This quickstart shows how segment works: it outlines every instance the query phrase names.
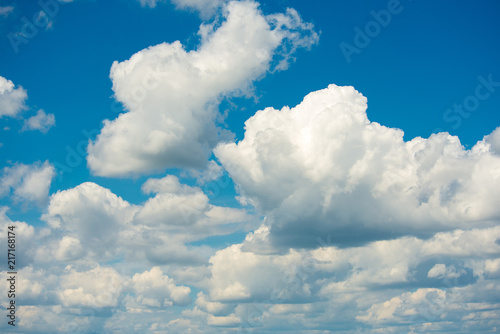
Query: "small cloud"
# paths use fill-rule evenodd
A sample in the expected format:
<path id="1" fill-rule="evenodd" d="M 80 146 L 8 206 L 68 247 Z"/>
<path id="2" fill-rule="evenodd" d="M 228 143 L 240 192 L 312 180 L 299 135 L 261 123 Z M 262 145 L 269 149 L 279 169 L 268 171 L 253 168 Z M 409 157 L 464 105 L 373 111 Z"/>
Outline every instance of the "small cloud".
<path id="1" fill-rule="evenodd" d="M 33 116 L 25 120 L 21 131 L 38 130 L 43 133 L 47 133 L 50 128 L 55 125 L 55 116 L 52 114 L 46 114 L 41 108 L 34 117 Z"/>
<path id="2" fill-rule="evenodd" d="M 27 98 L 27 91 L 20 86 L 16 88 L 13 82 L 5 78 L 0 76 L 0 117 L 6 116 L 13 117 L 18 116 L 16 115 L 27 108 L 25 102 Z"/>
<path id="3" fill-rule="evenodd" d="M 12 6 L 0 6 L 0 16 L 7 17 L 14 9 L 14 7 Z"/>
<path id="4" fill-rule="evenodd" d="M 223 175 L 223 168 L 213 160 L 210 160 L 207 165 L 206 169 L 202 170 L 190 170 L 189 173 L 191 176 L 196 178 L 197 183 L 202 185 L 207 183 L 218 179 Z"/>

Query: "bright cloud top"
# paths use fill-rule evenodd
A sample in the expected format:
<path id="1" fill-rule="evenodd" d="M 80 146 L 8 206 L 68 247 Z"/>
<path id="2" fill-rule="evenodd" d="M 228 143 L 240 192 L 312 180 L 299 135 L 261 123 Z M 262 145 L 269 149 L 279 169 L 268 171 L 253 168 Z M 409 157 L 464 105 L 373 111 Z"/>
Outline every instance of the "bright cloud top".
<path id="1" fill-rule="evenodd" d="M 195 10 L 199 12 L 202 18 L 207 18 L 212 16 L 216 13 L 217 9 L 221 7 L 223 4 L 228 2 L 228 0 L 172 0 L 176 7 L 180 9 L 188 9 Z"/>
<path id="2" fill-rule="evenodd" d="M 386 127 L 368 120 L 366 112 L 366 98 L 353 88 L 331 85 L 326 89 L 311 93 L 296 107 L 277 110 L 270 108 L 259 111 L 245 123 L 245 138 L 238 143 L 219 144 L 214 153 L 239 187 L 242 195 L 241 201 L 255 206 L 267 215 L 273 241 L 290 246 L 316 247 L 318 237 L 331 234 L 337 243 L 357 243 L 408 234 L 429 235 L 441 230 L 494 225 L 500 214 L 498 203 L 500 196 L 500 157 L 495 150 L 499 129 L 469 150 L 463 149 L 458 138 L 445 133 L 434 134 L 428 139 L 417 137 L 405 143 L 402 130 Z"/>
<path id="3" fill-rule="evenodd" d="M 201 25 L 199 33 L 202 42 L 196 50 L 186 52 L 179 42 L 160 44 L 138 52 L 126 61 L 113 64 L 110 75 L 116 99 L 124 104 L 128 111 L 112 121 L 105 121 L 104 126 L 96 140 L 88 146 L 88 165 L 95 174 L 105 176 L 125 176 L 150 172 L 171 167 L 204 167 L 213 148 L 221 138 L 227 138 L 229 134 L 216 125 L 218 103 L 222 97 L 248 93 L 253 82 L 269 71 L 272 60 L 277 60 L 277 67 L 284 68 L 290 54 L 298 47 L 308 47 L 316 42 L 318 38 L 311 25 L 302 22 L 295 10 L 288 10 L 286 14 L 264 15 L 259 11 L 257 2 L 231 2 L 224 7 L 224 20 L 219 27 L 214 23 Z M 285 40 L 291 45 L 286 50 L 281 48 Z"/>

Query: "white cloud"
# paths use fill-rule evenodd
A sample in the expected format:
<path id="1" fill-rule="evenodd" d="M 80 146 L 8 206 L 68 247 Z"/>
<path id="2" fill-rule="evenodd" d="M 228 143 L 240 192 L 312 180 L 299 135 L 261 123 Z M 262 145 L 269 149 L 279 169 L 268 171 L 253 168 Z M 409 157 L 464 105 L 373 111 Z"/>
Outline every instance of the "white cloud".
<path id="1" fill-rule="evenodd" d="M 121 240 L 130 231 L 133 217 L 138 208 L 114 194 L 109 190 L 91 182 L 86 182 L 74 188 L 57 192 L 51 196 L 49 204 L 42 218 L 52 228 L 65 234 L 59 241 L 50 243 L 52 249 L 47 251 L 60 261 L 76 260 L 85 255 L 89 258 L 96 259 L 110 259 L 116 256 L 117 252 L 121 252 Z"/>
<path id="2" fill-rule="evenodd" d="M 207 320 L 207 325 L 217 326 L 230 327 L 234 327 L 238 326 L 241 322 L 241 318 L 234 314 L 230 314 L 232 315 L 224 316 L 216 316 L 210 315 Z"/>
<path id="3" fill-rule="evenodd" d="M 215 180 L 219 179 L 223 174 L 223 168 L 216 162 L 212 160 L 210 160 L 207 165 L 206 169 L 202 170 L 191 170 L 187 173 L 192 177 L 196 178 L 197 182 L 197 183 L 202 185 Z"/>
<path id="4" fill-rule="evenodd" d="M 313 250 L 291 250 L 286 254 L 258 254 L 244 250 L 244 245 L 234 245 L 218 252 L 210 259 L 212 276 L 207 287 L 212 308 L 205 295 L 199 295 L 198 307 L 209 314 L 219 312 L 225 304 L 223 316 L 232 311 L 231 305 L 238 305 L 234 314 L 241 319 L 258 318 L 256 322 L 264 325 L 265 330 L 299 328 L 312 330 L 316 324 L 330 325 L 362 322 L 371 326 L 385 328 L 390 324 L 398 323 L 402 327 L 424 319 L 434 326 L 443 321 L 454 322 L 459 329 L 472 325 L 460 317 L 466 314 L 494 308 L 496 304 L 498 263 L 500 228 L 495 228 L 441 233 L 427 240 L 411 237 L 373 242 L 362 247 L 340 248 L 329 245 Z M 472 326 L 477 329 L 488 325 L 488 319 L 483 319 Z M 476 261 L 480 270 L 472 274 Z M 447 247 L 447 243 L 455 245 L 457 249 Z M 399 331 L 407 332 L 406 326 Z M 464 249 L 457 254 L 458 247 Z M 442 248 L 434 246 L 442 243 Z M 243 320 L 242 325 L 249 324 Z"/>
<path id="5" fill-rule="evenodd" d="M 177 9 L 192 10 L 196 11 L 200 13 L 201 18 L 206 19 L 212 17 L 222 5 L 226 3 L 230 0 L 170 0 L 175 5 Z M 144 7 L 155 8 L 158 3 L 164 2 L 164 0 L 138 0 L 143 8 Z"/>
<path id="6" fill-rule="evenodd" d="M 153 267 L 150 271 L 146 271 L 141 274 L 135 274 L 132 279 L 133 288 L 136 293 L 137 300 L 140 304 L 151 307 L 165 307 L 173 305 L 187 305 L 190 301 L 190 296 L 191 288 L 184 286 L 177 286 L 173 280 L 163 273 L 159 267 Z"/>
<path id="7" fill-rule="evenodd" d="M 86 253 L 82 246 L 78 238 L 68 236 L 64 236 L 60 241 L 54 255 L 55 258 L 60 261 L 73 261 L 79 259 Z"/>
<path id="8" fill-rule="evenodd" d="M 155 8 L 158 2 L 161 2 L 161 0 L 138 0 L 140 3 L 142 7 L 144 7 Z"/>
<path id="9" fill-rule="evenodd" d="M 7 116 L 14 117 L 27 108 L 25 103 L 27 99 L 27 93 L 25 89 L 20 86 L 16 88 L 13 82 L 5 78 L 0 76 L 0 117 Z"/>
<path id="10" fill-rule="evenodd" d="M 298 252 L 292 251 L 288 254 L 281 256 L 265 255 L 242 251 L 242 245 L 234 245 L 219 251 L 210 259 L 212 276 L 210 283 L 209 297 L 214 301 L 230 302 L 267 300 L 273 296 L 288 300 L 307 298 L 311 295 L 307 284 L 295 285 L 294 279 L 303 259 Z M 289 289 L 293 282 L 294 287 Z"/>
<path id="11" fill-rule="evenodd" d="M 169 231 L 160 225 L 148 230 L 134 218 L 132 212 L 138 212 L 143 205 L 132 206 L 101 186 L 86 184 L 53 195 L 48 209 L 51 218 L 59 215 L 51 234 L 19 222 L 14 223 L 20 228 L 26 225 L 24 237 L 45 235 L 42 246 L 53 245 L 47 253 L 49 260 L 36 262 L 29 267 L 22 269 L 24 301 L 29 301 L 31 314 L 23 319 L 25 332 L 36 332 L 62 321 L 67 326 L 81 324 L 86 331 L 103 331 L 103 328 L 168 331 L 192 329 L 203 333 L 217 333 L 221 327 L 260 326 L 264 330 L 293 329 L 314 330 L 318 324 L 341 330 L 340 324 L 359 324 L 363 326 L 384 328 L 395 323 L 404 326 L 412 319 L 426 319 L 432 328 L 450 321 L 462 329 L 474 323 L 474 331 L 491 323 L 495 316 L 483 310 L 494 309 L 497 291 L 500 227 L 439 233 L 427 240 L 410 237 L 373 242 L 361 247 L 336 248 L 324 240 L 321 247 L 313 250 L 291 249 L 287 253 L 259 252 L 253 239 L 272 249 L 264 226 L 249 235 L 243 244 L 233 245 L 215 253 L 210 260 L 209 272 L 193 279 L 204 267 L 194 267 L 188 262 L 182 263 L 183 271 L 172 266 L 158 267 L 141 254 L 160 248 L 170 251 L 190 238 L 182 234 L 198 230 L 197 223 L 184 230 Z M 181 184 L 175 177 L 168 176 L 162 179 L 151 179 L 143 185 L 143 190 L 163 193 L 171 192 L 177 195 L 197 193 L 198 189 Z M 96 244 L 89 246 L 85 238 L 85 230 L 78 226 L 90 223 L 93 217 L 114 227 L 108 231 L 114 241 L 100 238 L 103 248 Z M 188 280 L 199 291 L 192 309 L 184 310 L 181 315 L 167 311 L 170 305 L 188 306 L 193 288 L 185 284 Z M 165 238 L 165 244 L 159 245 L 144 236 L 145 230 L 154 238 Z M 81 248 L 98 254 L 92 257 L 81 253 Z M 22 239 L 24 243 L 39 247 L 32 239 Z M 54 302 L 59 304 L 57 309 L 45 305 Z M 62 271 L 65 262 L 75 263 Z M 403 332 L 412 332 L 406 327 L 400 327 Z M 68 331 L 67 327 L 60 327 L 61 332 Z M 133 325 L 141 319 L 141 325 Z M 168 244 L 172 240 L 181 242 Z M 12 224 L 7 218 L 5 224 Z"/>
<path id="12" fill-rule="evenodd" d="M 326 89 L 311 93 L 295 108 L 284 107 L 281 111 L 270 108 L 259 111 L 245 123 L 245 138 L 238 143 L 219 144 L 214 150 L 216 156 L 241 190 L 243 203 L 251 203 L 266 214 L 271 237 L 277 245 L 317 247 L 317 238 L 330 235 L 336 243 L 350 245 L 408 234 L 429 236 L 440 230 L 494 225 L 500 214 L 497 203 L 500 196 L 500 158 L 485 141 L 478 142 L 471 150 L 464 150 L 458 138 L 445 133 L 436 134 L 427 139 L 418 137 L 405 143 L 402 130 L 389 128 L 368 120 L 366 113 L 366 98 L 352 88 L 331 85 Z"/>
<path id="13" fill-rule="evenodd" d="M 222 315 L 227 314 L 228 310 L 231 310 L 230 305 L 217 302 L 210 301 L 208 297 L 202 292 L 197 293 L 196 305 L 202 310 L 214 315 Z"/>
<path id="14" fill-rule="evenodd" d="M 16 202 L 35 203 L 42 206 L 47 200 L 48 195 L 52 179 L 55 175 L 55 169 L 47 160 L 43 163 L 37 162 L 31 165 L 17 164 L 11 167 L 6 167 L 3 169 L 2 176 L 0 180 L 0 196 L 8 195 L 12 191 L 12 199 Z"/>
<path id="15" fill-rule="evenodd" d="M 17 248 L 15 251 L 15 255 L 17 259 L 22 259 L 22 264 L 27 266 L 32 263 L 33 256 L 35 251 L 34 246 L 37 235 L 33 226 L 21 221 L 12 221 L 7 215 L 8 207 L 4 207 L 0 206 L 0 241 L 1 249 L 7 254 L 9 232 L 14 233 L 17 244 L 30 245 L 34 247 L 27 247 Z M 13 230 L 8 228 L 14 226 Z M 7 260 L 4 264 L 7 265 Z"/>
<path id="16" fill-rule="evenodd" d="M 42 218 L 50 227 L 55 239 L 45 240 L 44 245 L 36 251 L 36 261 L 47 263 L 47 257 L 63 263 L 74 260 L 83 263 L 118 260 L 127 268 L 127 262 L 146 261 L 154 265 L 163 264 L 176 264 L 181 266 L 208 265 L 208 259 L 215 251 L 207 246 L 192 246 L 187 244 L 212 236 L 225 235 L 253 226 L 255 219 L 244 210 L 240 209 L 221 207 L 209 204 L 208 197 L 198 188 L 181 184 L 176 177 L 170 175 L 160 179 L 149 179 L 144 183 L 142 188 L 145 193 L 155 195 L 139 205 L 130 204 L 107 189 L 91 182 L 84 183 L 74 188 L 57 192 L 51 196 L 49 204 Z"/>
<path id="17" fill-rule="evenodd" d="M 59 191 L 51 196 L 50 203 L 43 217 L 52 228 L 61 228 L 71 231 L 78 231 L 80 236 L 87 237 L 93 235 L 100 238 L 105 234 L 114 232 L 119 226 L 126 226 L 131 220 L 136 210 L 135 207 L 114 194 L 109 190 L 91 182 L 85 182 L 74 188 L 67 190 Z"/>
<path id="18" fill-rule="evenodd" d="M 124 176 L 146 173 L 171 167 L 201 168 L 205 166 L 212 149 L 220 139 L 228 136 L 227 131 L 216 127 L 217 107 L 222 97 L 249 93 L 252 82 L 264 76 L 274 58 L 281 68 L 296 48 L 313 45 L 318 38 L 311 25 L 304 24 L 291 10 L 284 14 L 265 16 L 259 11 L 257 3 L 247 1 L 227 3 L 224 10 L 224 21 L 218 26 L 211 24 L 203 24 L 200 29 L 201 43 L 198 49 L 186 52 L 179 41 L 169 44 L 165 43 L 150 47 L 135 54 L 126 62 L 114 62 L 110 74 L 116 99 L 124 104 L 128 111 L 112 121 L 106 121 L 96 140 L 88 146 L 88 164 L 93 173 L 104 176 Z"/>
<path id="19" fill-rule="evenodd" d="M 447 266 L 444 264 L 436 264 L 435 266 L 430 269 L 427 275 L 428 277 L 433 278 L 444 278 L 451 279 L 460 277 L 461 275 L 465 273 L 462 269 L 462 271 L 457 270 L 454 266 Z"/>
<path id="20" fill-rule="evenodd" d="M 55 116 L 52 114 L 46 114 L 42 109 L 38 110 L 36 115 L 24 120 L 24 123 L 21 131 L 32 130 L 38 130 L 43 133 L 47 133 L 50 128 L 55 125 Z"/>
<path id="21" fill-rule="evenodd" d="M 498 156 L 500 156 L 500 127 L 497 127 L 492 133 L 484 138 L 485 143 L 489 144 L 491 152 Z"/>
<path id="22" fill-rule="evenodd" d="M 118 272 L 112 268 L 96 267 L 90 270 L 82 272 L 77 271 L 70 266 L 65 269 L 66 273 L 61 278 L 61 289 L 59 295 L 62 305 L 72 307 L 88 307 L 97 308 L 117 306 L 119 296 L 124 288 L 125 281 Z"/>

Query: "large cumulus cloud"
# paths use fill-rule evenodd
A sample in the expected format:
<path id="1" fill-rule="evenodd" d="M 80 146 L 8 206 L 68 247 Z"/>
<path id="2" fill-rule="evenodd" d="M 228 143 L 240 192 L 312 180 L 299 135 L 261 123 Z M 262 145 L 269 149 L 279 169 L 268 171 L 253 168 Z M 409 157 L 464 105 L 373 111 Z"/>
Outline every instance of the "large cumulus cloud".
<path id="1" fill-rule="evenodd" d="M 285 14 L 263 15 L 258 8 L 258 4 L 252 1 L 235 2 L 226 4 L 222 22 L 215 21 L 210 24 L 202 24 L 199 33 L 201 40 L 198 49 L 187 52 L 179 42 L 165 43 L 150 47 L 134 54 L 129 60 L 114 63 L 110 74 L 116 99 L 128 110 L 113 121 L 107 120 L 95 141 L 88 146 L 88 165 L 95 174 L 106 176 L 123 176 L 145 173 L 172 167 L 202 167 L 219 139 L 229 135 L 216 125 L 218 111 L 217 106 L 222 97 L 248 93 L 252 83 L 268 71 L 273 60 L 276 68 L 284 68 L 291 54 L 299 47 L 308 47 L 316 42 L 318 38 L 311 25 L 302 22 L 296 11 L 290 9 Z"/>
<path id="2" fill-rule="evenodd" d="M 331 85 L 325 89 L 311 93 L 296 107 L 278 110 L 269 108 L 259 111 L 245 123 L 245 138 L 239 142 L 219 144 L 214 153 L 235 181 L 241 194 L 242 203 L 252 204 L 267 215 L 267 221 L 274 243 L 286 246 L 317 247 L 317 237 L 328 236 L 337 243 L 347 245 L 410 234 L 429 237 L 437 231 L 495 225 L 500 215 L 497 203 L 500 197 L 500 158 L 496 151 L 497 131 L 468 150 L 464 149 L 458 138 L 445 133 L 435 134 L 426 139 L 419 137 L 404 142 L 402 130 L 386 127 L 367 119 L 367 99 L 353 88 Z"/>

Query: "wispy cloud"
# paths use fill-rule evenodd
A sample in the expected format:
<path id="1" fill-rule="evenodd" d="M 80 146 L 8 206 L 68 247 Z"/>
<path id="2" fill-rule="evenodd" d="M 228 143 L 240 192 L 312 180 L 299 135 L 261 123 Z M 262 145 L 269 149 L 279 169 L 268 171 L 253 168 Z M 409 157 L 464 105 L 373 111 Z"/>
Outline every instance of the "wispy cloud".
<path id="1" fill-rule="evenodd" d="M 21 131 L 33 130 L 37 130 L 43 133 L 47 133 L 49 129 L 55 125 L 55 116 L 52 114 L 47 114 L 41 109 L 37 111 L 36 115 L 32 116 L 25 120 Z"/>

